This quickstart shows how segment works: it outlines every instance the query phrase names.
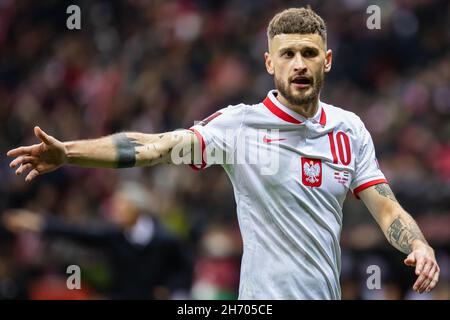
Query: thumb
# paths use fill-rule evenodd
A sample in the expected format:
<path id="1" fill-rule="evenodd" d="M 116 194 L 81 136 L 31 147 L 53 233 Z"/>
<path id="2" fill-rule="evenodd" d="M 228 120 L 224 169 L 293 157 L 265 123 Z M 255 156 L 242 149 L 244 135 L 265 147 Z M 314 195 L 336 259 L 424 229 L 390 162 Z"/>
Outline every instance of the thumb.
<path id="1" fill-rule="evenodd" d="M 415 266 L 416 262 L 416 259 L 413 251 L 412 253 L 410 253 L 404 261 L 405 265 L 410 266 Z"/>
<path id="2" fill-rule="evenodd" d="M 52 144 L 53 143 L 55 139 L 44 132 L 39 126 L 35 126 L 34 128 L 34 132 L 36 136 L 37 137 L 43 142 L 48 145 Z"/>

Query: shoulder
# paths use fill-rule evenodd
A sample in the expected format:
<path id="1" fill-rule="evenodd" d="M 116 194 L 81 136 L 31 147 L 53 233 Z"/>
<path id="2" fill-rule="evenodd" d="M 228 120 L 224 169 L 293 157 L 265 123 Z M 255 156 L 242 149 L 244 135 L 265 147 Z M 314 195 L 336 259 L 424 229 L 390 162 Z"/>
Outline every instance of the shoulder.
<path id="1" fill-rule="evenodd" d="M 243 103 L 239 103 L 241 104 L 232 105 L 226 106 L 228 107 L 223 108 L 218 111 L 219 112 L 225 115 L 232 116 L 236 116 L 243 115 L 253 106 Z"/>
<path id="2" fill-rule="evenodd" d="M 202 126 L 206 126 L 210 124 L 214 124 L 226 122 L 232 122 L 234 123 L 243 119 L 248 110 L 251 106 L 243 103 L 235 105 L 230 105 L 218 110 L 210 115 L 199 122 L 197 124 Z"/>
<path id="3" fill-rule="evenodd" d="M 347 110 L 343 108 L 332 105 L 327 103 L 321 102 L 327 116 L 327 120 L 334 126 L 343 129 L 349 129 L 355 132 L 359 132 L 365 128 L 364 122 L 362 120 L 358 115 L 353 112 Z"/>

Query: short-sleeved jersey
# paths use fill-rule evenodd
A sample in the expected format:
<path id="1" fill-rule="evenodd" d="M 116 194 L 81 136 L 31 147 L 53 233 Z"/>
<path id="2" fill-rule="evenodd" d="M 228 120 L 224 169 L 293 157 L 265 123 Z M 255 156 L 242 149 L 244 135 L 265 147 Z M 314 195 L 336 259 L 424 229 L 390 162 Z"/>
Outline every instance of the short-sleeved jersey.
<path id="1" fill-rule="evenodd" d="M 239 294 L 239 299 L 341 299 L 339 279 L 341 264 L 339 242 L 343 216 L 341 210 L 349 189 L 357 196 L 359 192 L 373 185 L 387 182 L 378 165 L 371 136 L 359 117 L 353 113 L 320 101 L 316 114 L 310 118 L 305 118 L 282 104 L 276 99 L 277 91 L 272 90 L 263 102 L 255 105 L 240 104 L 222 109 L 190 128 L 198 138 L 203 151 L 201 161 L 192 167 L 202 169 L 212 164 L 221 164 L 226 171 L 233 185 L 239 223 L 243 240 L 243 250 Z"/>

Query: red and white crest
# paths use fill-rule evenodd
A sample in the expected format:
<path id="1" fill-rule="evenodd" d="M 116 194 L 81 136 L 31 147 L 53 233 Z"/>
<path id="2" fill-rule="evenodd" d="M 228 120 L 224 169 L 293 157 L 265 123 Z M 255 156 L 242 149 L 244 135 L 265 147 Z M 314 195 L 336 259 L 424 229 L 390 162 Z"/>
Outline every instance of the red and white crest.
<path id="1" fill-rule="evenodd" d="M 322 164 L 320 159 L 314 159 L 301 157 L 302 175 L 302 182 L 305 186 L 314 187 L 320 187 L 322 182 Z"/>

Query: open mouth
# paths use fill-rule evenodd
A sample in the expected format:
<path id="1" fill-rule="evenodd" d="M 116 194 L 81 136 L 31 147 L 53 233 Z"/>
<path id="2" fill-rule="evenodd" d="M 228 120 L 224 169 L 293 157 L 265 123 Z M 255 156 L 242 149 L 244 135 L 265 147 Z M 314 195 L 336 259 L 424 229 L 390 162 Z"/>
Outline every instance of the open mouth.
<path id="1" fill-rule="evenodd" d="M 292 83 L 298 87 L 306 87 L 311 85 L 312 84 L 312 80 L 308 77 L 304 76 L 296 76 L 291 80 L 291 84 Z"/>

